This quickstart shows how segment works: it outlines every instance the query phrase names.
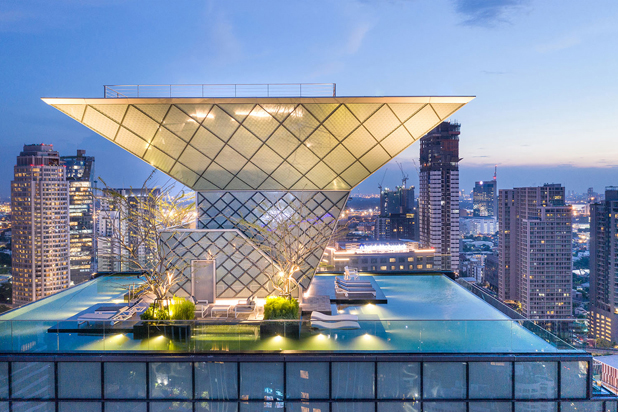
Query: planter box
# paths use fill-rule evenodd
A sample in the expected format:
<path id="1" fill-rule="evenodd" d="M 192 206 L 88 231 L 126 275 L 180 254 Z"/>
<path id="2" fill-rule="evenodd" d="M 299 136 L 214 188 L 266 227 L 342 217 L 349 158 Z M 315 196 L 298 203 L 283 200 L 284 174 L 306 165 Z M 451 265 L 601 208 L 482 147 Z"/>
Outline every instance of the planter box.
<path id="1" fill-rule="evenodd" d="M 150 338 L 162 335 L 172 340 L 179 341 L 188 341 L 191 337 L 191 324 L 158 323 L 150 321 L 144 321 L 136 324 L 133 328 L 134 339 L 143 339 Z"/>
<path id="2" fill-rule="evenodd" d="M 267 338 L 276 336 L 280 336 L 292 339 L 299 339 L 301 326 L 300 320 L 288 320 L 284 321 L 274 321 L 272 322 L 266 321 L 260 324 L 260 338 Z"/>

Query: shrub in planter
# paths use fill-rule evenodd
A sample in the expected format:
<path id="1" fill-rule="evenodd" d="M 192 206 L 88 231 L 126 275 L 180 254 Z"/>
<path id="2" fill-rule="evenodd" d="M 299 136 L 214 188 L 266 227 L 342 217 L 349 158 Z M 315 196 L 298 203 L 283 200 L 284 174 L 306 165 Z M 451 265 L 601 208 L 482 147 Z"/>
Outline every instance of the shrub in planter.
<path id="1" fill-rule="evenodd" d="M 264 320 L 287 319 L 299 319 L 299 304 L 297 300 L 293 298 L 289 298 L 279 296 L 277 297 L 268 297 L 264 307 Z"/>
<path id="2" fill-rule="evenodd" d="M 170 319 L 175 320 L 190 320 L 194 319 L 195 315 L 195 304 L 192 302 L 183 298 L 173 297 L 170 302 L 169 309 Z"/>
<path id="3" fill-rule="evenodd" d="M 143 320 L 190 320 L 194 319 L 195 306 L 194 303 L 183 298 L 173 297 L 175 298 L 170 299 L 168 307 L 161 309 L 153 303 L 149 307 L 140 317 Z"/>
<path id="4" fill-rule="evenodd" d="M 175 297 L 169 300 L 168 307 L 161 309 L 153 303 L 149 307 L 140 317 L 146 322 L 141 322 L 133 327 L 133 331 L 135 339 L 142 339 L 154 334 L 162 334 L 167 337 L 174 340 L 186 340 L 190 338 L 191 334 L 191 324 L 166 322 L 168 320 L 190 320 L 194 319 L 194 314 L 195 306 L 192 302 L 182 298 Z"/>

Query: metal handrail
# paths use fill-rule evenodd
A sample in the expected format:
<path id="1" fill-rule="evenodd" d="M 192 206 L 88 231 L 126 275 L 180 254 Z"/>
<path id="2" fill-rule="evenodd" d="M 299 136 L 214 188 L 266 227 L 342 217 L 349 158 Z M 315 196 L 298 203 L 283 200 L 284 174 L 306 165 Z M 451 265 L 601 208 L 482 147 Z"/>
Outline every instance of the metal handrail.
<path id="1" fill-rule="evenodd" d="M 135 85 L 104 85 L 104 98 L 131 98 L 184 97 L 309 97 L 336 97 L 336 83 L 280 83 L 278 84 L 201 84 Z"/>

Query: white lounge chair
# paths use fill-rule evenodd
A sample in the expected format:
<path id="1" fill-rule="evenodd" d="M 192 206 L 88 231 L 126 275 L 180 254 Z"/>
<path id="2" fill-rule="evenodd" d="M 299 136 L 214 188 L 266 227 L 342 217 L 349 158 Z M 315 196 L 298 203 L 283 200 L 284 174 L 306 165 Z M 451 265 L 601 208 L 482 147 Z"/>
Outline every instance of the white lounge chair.
<path id="1" fill-rule="evenodd" d="M 194 311 L 196 315 L 199 314 L 201 318 L 205 318 L 205 316 L 209 307 L 209 301 L 207 300 L 197 300 L 192 296 L 187 299 L 194 303 L 195 307 Z"/>
<path id="2" fill-rule="evenodd" d="M 106 312 L 104 313 L 90 313 L 82 315 L 78 317 L 78 326 L 82 325 L 82 324 L 86 323 L 90 324 L 92 322 L 106 322 L 111 320 L 115 314 L 113 313 Z"/>
<path id="3" fill-rule="evenodd" d="M 240 314 L 253 314 L 257 311 L 257 306 L 255 302 L 251 296 L 249 299 L 243 300 L 238 301 L 238 302 L 234 309 L 235 319 Z"/>
<path id="4" fill-rule="evenodd" d="M 336 293 L 344 295 L 346 297 L 375 297 L 377 292 L 373 289 L 355 288 L 351 288 L 341 287 L 336 285 L 335 288 Z"/>
<path id="5" fill-rule="evenodd" d="M 345 280 L 338 277 L 335 278 L 336 283 L 345 286 L 356 286 L 356 287 L 360 286 L 365 287 L 369 287 L 373 288 L 373 284 L 372 283 L 368 281 L 356 280 Z"/>
<path id="6" fill-rule="evenodd" d="M 347 280 L 358 280 L 359 278 L 358 269 L 356 268 L 350 268 L 346 265 L 344 268 L 344 279 Z"/>
<path id="7" fill-rule="evenodd" d="M 315 311 L 311 315 L 311 321 L 329 321 L 333 322 L 340 321 L 357 321 L 359 316 L 348 314 L 332 315 L 328 315 Z"/>
<path id="8" fill-rule="evenodd" d="M 358 322 L 352 321 L 327 322 L 321 321 L 312 321 L 311 326 L 318 329 L 329 330 L 337 330 L 335 329 L 344 330 L 349 330 L 360 329 L 360 326 Z"/>

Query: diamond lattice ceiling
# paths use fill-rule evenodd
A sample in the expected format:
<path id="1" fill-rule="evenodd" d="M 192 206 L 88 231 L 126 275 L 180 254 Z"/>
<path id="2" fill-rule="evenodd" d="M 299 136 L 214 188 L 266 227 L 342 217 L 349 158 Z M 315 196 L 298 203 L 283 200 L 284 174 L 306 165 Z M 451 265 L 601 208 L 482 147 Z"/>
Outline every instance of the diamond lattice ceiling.
<path id="1" fill-rule="evenodd" d="M 430 97 L 384 98 L 355 98 L 283 99 L 265 98 L 241 99 L 43 99 L 48 103 L 131 153 L 197 191 L 212 190 L 350 190 L 473 98 L 469 97 Z"/>

